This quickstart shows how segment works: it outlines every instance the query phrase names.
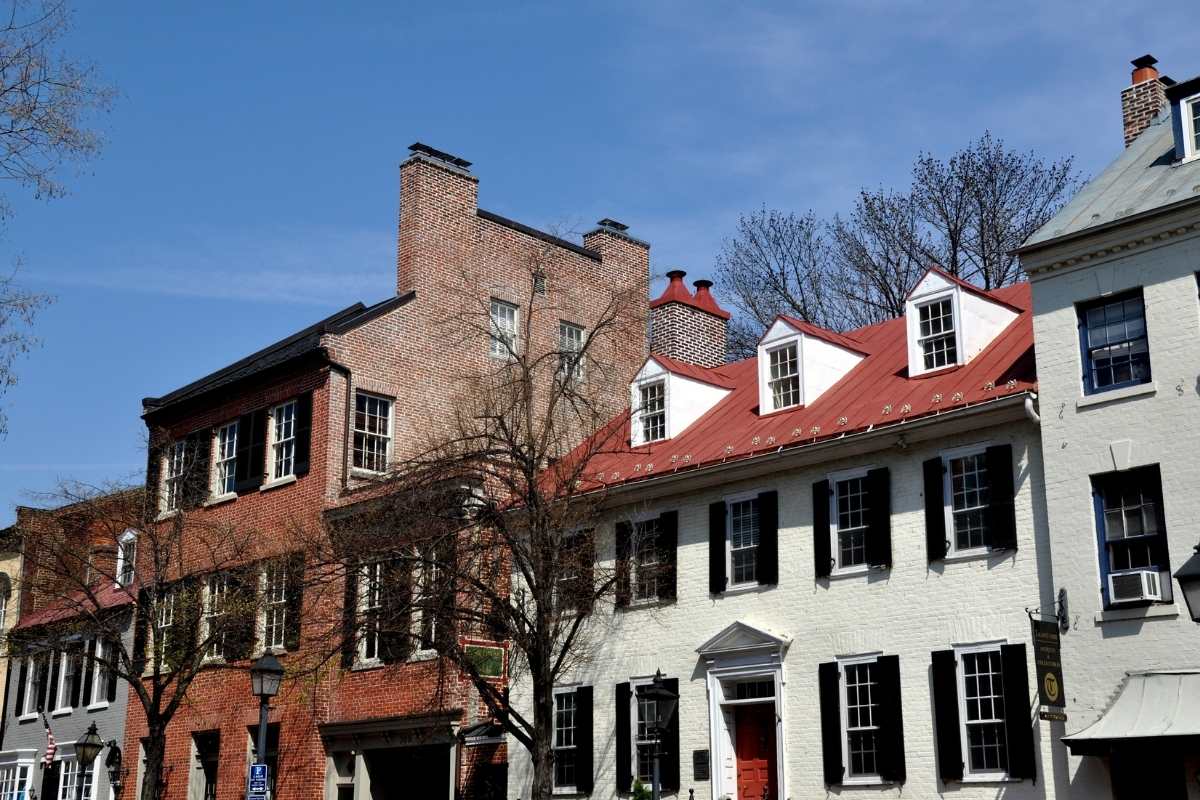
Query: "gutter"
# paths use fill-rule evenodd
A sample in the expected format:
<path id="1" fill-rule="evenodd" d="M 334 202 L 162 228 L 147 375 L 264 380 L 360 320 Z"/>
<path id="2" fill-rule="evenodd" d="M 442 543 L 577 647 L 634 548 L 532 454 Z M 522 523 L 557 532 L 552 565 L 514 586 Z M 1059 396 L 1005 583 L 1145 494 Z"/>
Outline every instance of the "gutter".
<path id="1" fill-rule="evenodd" d="M 328 366 L 344 375 L 346 385 L 344 409 L 343 452 L 342 456 L 341 487 L 344 493 L 348 488 L 350 435 L 352 394 L 352 373 L 350 368 L 331 358 L 327 358 Z"/>
<path id="2" fill-rule="evenodd" d="M 1024 245 L 1013 250 L 1008 254 L 1020 257 L 1048 248 L 1068 243 L 1112 230 L 1127 224 L 1134 223 L 1200 204 L 1200 196 L 1195 196 L 1157 207 L 1128 216 L 1113 220 L 1029 245 Z"/>

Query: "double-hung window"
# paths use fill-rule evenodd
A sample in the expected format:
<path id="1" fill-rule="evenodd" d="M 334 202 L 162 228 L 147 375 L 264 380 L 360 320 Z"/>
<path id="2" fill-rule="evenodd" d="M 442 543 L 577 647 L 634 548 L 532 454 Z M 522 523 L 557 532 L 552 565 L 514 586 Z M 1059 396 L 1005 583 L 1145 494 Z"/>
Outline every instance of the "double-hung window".
<path id="1" fill-rule="evenodd" d="M 661 553 L 659 537 L 660 528 L 658 517 L 634 524 L 634 532 L 632 568 L 633 573 L 632 577 L 633 599 L 637 601 L 650 601 L 658 598 Z"/>
<path id="2" fill-rule="evenodd" d="M 519 311 L 516 305 L 497 299 L 492 299 L 490 306 L 490 335 L 489 354 L 493 357 L 506 359 L 516 356 L 518 321 Z"/>
<path id="3" fill-rule="evenodd" d="M 1093 476 L 1098 528 L 1101 534 L 1101 553 L 1102 593 L 1109 604 L 1127 602 L 1170 601 L 1170 566 L 1165 520 L 1162 512 L 1161 479 L 1158 465 L 1125 471 Z"/>
<path id="4" fill-rule="evenodd" d="M 756 584 L 758 579 L 758 552 L 760 536 L 759 502 L 757 496 L 743 499 L 734 499 L 728 502 L 729 516 L 729 558 L 728 573 L 731 587 L 735 587 Z"/>
<path id="5" fill-rule="evenodd" d="M 230 588 L 228 575 L 224 573 L 216 573 L 208 576 L 204 586 L 203 615 L 203 633 L 206 646 L 206 657 L 212 659 L 223 657 L 226 632 L 225 621 Z"/>
<path id="6" fill-rule="evenodd" d="M 215 460 L 214 465 L 214 477 L 212 491 L 213 495 L 218 497 L 234 493 L 236 485 L 236 463 L 238 432 L 239 426 L 237 420 L 218 427 L 214 437 Z"/>
<path id="7" fill-rule="evenodd" d="M 768 382 L 772 400 L 772 410 L 778 410 L 800 404 L 800 391 L 798 346 L 796 342 L 792 342 L 768 351 L 769 371 Z"/>
<path id="8" fill-rule="evenodd" d="M 271 444 L 270 449 L 272 479 L 277 480 L 295 474 L 295 463 L 297 400 L 291 400 L 271 408 L 270 415 Z"/>
<path id="9" fill-rule="evenodd" d="M 835 522 L 832 533 L 833 539 L 832 544 L 838 570 L 867 566 L 867 542 L 869 499 L 867 474 L 866 470 L 832 479 L 833 490 L 831 499 L 832 505 L 831 519 Z"/>
<path id="10" fill-rule="evenodd" d="M 1144 305 L 1142 293 L 1141 289 L 1079 305 L 1081 344 L 1084 366 L 1084 392 L 1090 394 L 1150 382 L 1151 372 Z"/>
<path id="11" fill-rule="evenodd" d="M 918 340 L 925 370 L 933 370 L 957 364 L 957 346 L 953 298 L 946 297 L 918 306 L 918 323 L 919 327 Z"/>
<path id="12" fill-rule="evenodd" d="M 360 569 L 358 592 L 358 606 L 361 635 L 358 645 L 359 660 L 369 662 L 379 659 L 379 641 L 381 617 L 383 604 L 382 587 L 384 561 L 374 561 L 363 565 Z"/>
<path id="13" fill-rule="evenodd" d="M 127 531 L 120 536 L 118 543 L 116 573 L 116 583 L 126 588 L 132 584 L 135 572 L 137 534 L 132 531 Z"/>
<path id="14" fill-rule="evenodd" d="M 95 639 L 93 646 L 92 655 L 95 661 L 91 663 L 84 663 L 82 668 L 92 670 L 92 692 L 91 697 L 83 697 L 82 702 L 86 705 L 94 705 L 107 701 L 107 688 L 110 678 L 110 660 L 117 658 L 117 651 L 115 645 L 102 639 Z"/>
<path id="15" fill-rule="evenodd" d="M 574 688 L 559 688 L 554 691 L 553 747 L 554 763 L 554 787 L 555 791 L 570 792 L 575 790 L 577 779 L 577 758 L 576 743 L 577 721 L 577 698 Z"/>
<path id="16" fill-rule="evenodd" d="M 1005 725 L 1005 708 L 1002 654 L 999 646 L 965 648 L 959 651 L 959 682 L 960 714 L 962 727 L 963 761 L 965 773 L 980 778 L 1004 778 L 1008 769 L 1007 739 Z"/>
<path id="17" fill-rule="evenodd" d="M 42 683 L 49 680 L 49 663 L 50 653 L 43 652 L 37 655 L 26 657 L 25 662 L 25 681 L 23 702 L 18 710 L 21 717 L 36 715 L 40 710 L 38 703 L 38 697 Z"/>
<path id="18" fill-rule="evenodd" d="M 945 496 L 949 497 L 949 554 L 986 549 L 988 540 L 988 509 L 990 501 L 990 483 L 988 478 L 986 453 L 983 448 L 964 452 L 959 451 L 946 454 L 943 458 L 946 478 Z"/>
<path id="19" fill-rule="evenodd" d="M 164 473 L 162 494 L 163 508 L 167 511 L 175 511 L 182 507 L 185 485 L 187 454 L 187 445 L 185 441 L 181 440 L 172 442 L 167 446 L 164 458 L 166 468 Z"/>
<path id="20" fill-rule="evenodd" d="M 284 559 L 266 563 L 262 573 L 262 641 L 264 650 L 282 650 L 285 646 L 285 636 L 287 605 L 288 573 L 287 563 Z"/>
<path id="21" fill-rule="evenodd" d="M 659 380 L 639 386 L 639 404 L 638 419 L 641 430 L 641 442 L 646 443 L 656 441 L 666 438 L 666 394 L 665 381 Z"/>
<path id="22" fill-rule="evenodd" d="M 32 763 L 15 763 L 0 768 L 0 800 L 28 800 L 29 780 Z"/>
<path id="23" fill-rule="evenodd" d="M 78 760 L 73 755 L 70 757 L 64 757 L 61 762 L 61 773 L 58 792 L 56 800 L 75 800 L 79 798 L 90 800 L 94 797 L 94 778 L 96 762 L 81 770 Z M 82 781 L 82 793 L 79 792 L 78 784 Z"/>
<path id="24" fill-rule="evenodd" d="M 655 727 L 657 716 L 657 704 L 655 700 L 644 697 L 634 689 L 634 700 L 636 711 L 634 746 L 636 755 L 635 764 L 635 777 L 647 786 L 652 782 L 654 754 L 656 747 L 656 734 Z"/>
<path id="25" fill-rule="evenodd" d="M 1184 145 L 1184 158 L 1190 160 L 1200 156 L 1200 96 L 1193 96 L 1180 101 L 1180 106 Z"/>
<path id="26" fill-rule="evenodd" d="M 563 321 L 559 322 L 559 375 L 566 382 L 576 382 L 583 378 L 583 361 L 584 327 Z"/>
<path id="27" fill-rule="evenodd" d="M 72 697 L 74 685 L 82 679 L 82 659 L 79 650 L 65 650 L 55 654 L 58 664 L 58 680 L 57 685 L 51 687 L 52 695 L 52 705 L 54 710 L 64 712 L 72 710 Z"/>
<path id="28" fill-rule="evenodd" d="M 391 452 L 392 434 L 392 400 L 362 392 L 357 392 L 354 422 L 354 435 L 353 464 L 354 468 L 379 473 L 387 470 Z"/>
<path id="29" fill-rule="evenodd" d="M 161 665 L 166 659 L 166 643 L 170 635 L 171 629 L 174 623 L 176 593 L 175 589 L 164 589 L 157 598 L 157 608 L 155 617 L 154 644 L 158 661 Z"/>
<path id="30" fill-rule="evenodd" d="M 876 657 L 864 657 L 840 661 L 844 689 L 842 693 L 843 757 L 847 778 L 865 781 L 879 778 L 877 759 L 879 744 L 879 693 L 881 689 L 878 681 Z"/>

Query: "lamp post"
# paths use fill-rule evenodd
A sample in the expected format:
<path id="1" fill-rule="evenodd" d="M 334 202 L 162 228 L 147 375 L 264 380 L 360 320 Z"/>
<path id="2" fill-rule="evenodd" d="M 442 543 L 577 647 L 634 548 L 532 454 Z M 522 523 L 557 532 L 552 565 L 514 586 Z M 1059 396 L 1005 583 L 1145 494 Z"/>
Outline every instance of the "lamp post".
<path id="1" fill-rule="evenodd" d="M 106 745 L 99 735 L 95 722 L 92 722 L 88 729 L 75 743 L 74 748 L 76 764 L 76 799 L 81 800 L 84 796 L 84 779 L 86 774 L 92 767 L 101 749 Z"/>
<path id="2" fill-rule="evenodd" d="M 1178 581 L 1191 617 L 1195 622 L 1200 622 L 1200 545 L 1197 545 L 1194 553 L 1180 568 L 1174 575 Z"/>
<path id="3" fill-rule="evenodd" d="M 660 767 L 662 734 L 666 730 L 675 711 L 679 696 L 665 686 L 661 670 L 657 670 L 652 682 L 638 687 L 638 695 L 640 699 L 648 700 L 654 703 L 654 718 L 653 723 L 655 744 L 653 756 L 652 793 L 653 800 L 660 800 L 661 786 Z"/>
<path id="4" fill-rule="evenodd" d="M 252 693 L 260 699 L 260 716 L 257 743 L 258 763 L 266 763 L 266 752 L 269 703 L 271 698 L 277 695 L 284 672 L 282 665 L 274 655 L 266 653 L 251 666 L 250 671 Z"/>

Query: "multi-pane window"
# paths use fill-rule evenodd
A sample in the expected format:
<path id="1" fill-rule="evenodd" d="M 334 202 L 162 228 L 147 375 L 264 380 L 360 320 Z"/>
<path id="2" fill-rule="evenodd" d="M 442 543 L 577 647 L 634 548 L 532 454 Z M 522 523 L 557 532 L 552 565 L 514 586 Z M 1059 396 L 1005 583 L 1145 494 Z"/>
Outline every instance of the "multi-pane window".
<path id="1" fill-rule="evenodd" d="M 1143 297 L 1139 290 L 1114 298 L 1108 298 L 1080 307 L 1081 327 L 1085 364 L 1085 391 L 1089 393 L 1149 382 L 1151 374 Z"/>
<path id="2" fill-rule="evenodd" d="M 274 407 L 271 412 L 271 437 L 272 479 L 279 479 L 294 474 L 296 431 L 297 401 L 293 400 Z"/>
<path id="3" fill-rule="evenodd" d="M 283 649 L 285 645 L 285 628 L 286 624 L 288 572 L 286 562 L 282 561 L 269 562 L 264 568 L 262 577 L 263 587 L 262 600 L 263 612 L 263 634 L 262 638 L 264 649 Z"/>
<path id="4" fill-rule="evenodd" d="M 990 492 L 985 452 L 980 452 L 948 459 L 953 537 L 953 546 L 956 551 L 960 551 L 983 547 L 987 542 L 987 513 Z"/>
<path id="5" fill-rule="evenodd" d="M 878 686 L 875 673 L 876 663 L 871 662 L 847 663 L 843 665 L 845 684 L 845 747 L 848 775 L 853 777 L 872 776 L 878 773 L 876 760 L 878 743 Z"/>
<path id="6" fill-rule="evenodd" d="M 132 583 L 135 571 L 137 535 L 130 531 L 122 535 L 118 543 L 117 564 L 117 583 L 122 586 L 128 586 Z"/>
<path id="7" fill-rule="evenodd" d="M 730 565 L 731 585 L 735 586 L 753 583 L 757 580 L 758 547 L 760 538 L 759 511 L 757 497 L 729 503 L 730 515 Z"/>
<path id="8" fill-rule="evenodd" d="M 159 663 L 162 663 L 165 656 L 165 647 L 171 628 L 174 623 L 176 594 L 175 590 L 169 589 L 161 592 L 157 600 L 157 612 L 155 618 L 154 645 Z"/>
<path id="9" fill-rule="evenodd" d="M 952 299 L 944 298 L 918 307 L 919 331 L 918 341 L 922 352 L 924 369 L 931 370 L 957 364 L 956 337 Z"/>
<path id="10" fill-rule="evenodd" d="M 639 387 L 639 417 L 643 442 L 652 442 L 666 438 L 666 424 L 665 381 L 657 381 Z"/>
<path id="11" fill-rule="evenodd" d="M 382 581 L 384 564 L 381 560 L 362 565 L 359 580 L 359 607 L 361 638 L 359 644 L 359 655 L 361 660 L 368 661 L 379 658 L 379 639 L 382 608 Z"/>
<path id="12" fill-rule="evenodd" d="M 635 701 L 637 714 L 635 743 L 636 753 L 636 778 L 647 785 L 651 784 L 653 769 L 653 756 L 655 751 L 656 731 L 655 727 L 657 715 L 656 701 L 636 694 Z"/>
<path id="13" fill-rule="evenodd" d="M 963 719 L 968 771 L 972 773 L 994 773 L 1007 771 L 1007 761 L 1002 662 L 1000 649 L 961 653 L 962 696 L 965 713 Z"/>
<path id="14" fill-rule="evenodd" d="M 553 746 L 554 752 L 554 789 L 573 789 L 576 784 L 576 768 L 577 764 L 576 751 L 576 695 L 574 690 L 554 692 Z"/>
<path id="15" fill-rule="evenodd" d="M 771 393 L 774 410 L 796 405 L 800 403 L 800 391 L 797 344 L 793 342 L 768 352 L 770 376 L 768 380 Z"/>
<path id="16" fill-rule="evenodd" d="M 208 576 L 204 588 L 203 619 L 203 632 L 206 645 L 206 657 L 211 658 L 223 657 L 226 632 L 224 622 L 230 590 L 228 575 L 221 572 Z"/>
<path id="17" fill-rule="evenodd" d="M 353 464 L 355 468 L 376 472 L 383 472 L 387 469 L 391 444 L 392 430 L 391 426 L 392 404 L 390 400 L 358 391 L 356 395 L 356 405 L 354 421 L 354 435 Z"/>
<path id="18" fill-rule="evenodd" d="M 636 523 L 634 530 L 632 575 L 633 595 L 634 600 L 649 600 L 658 598 L 658 582 L 660 567 L 659 520 L 657 518 Z"/>
<path id="19" fill-rule="evenodd" d="M 64 758 L 61 762 L 61 774 L 58 793 L 56 800 L 75 800 L 80 797 L 90 800 L 93 796 L 93 779 L 95 771 L 96 761 L 85 769 L 80 770 L 78 761 L 73 758 Z M 79 794 L 78 784 L 82 776 L 82 794 Z"/>
<path id="20" fill-rule="evenodd" d="M 1096 476 L 1093 481 L 1098 503 L 1099 518 L 1098 523 L 1102 529 L 1107 565 L 1105 572 L 1115 573 L 1127 570 L 1150 569 L 1169 571 L 1170 567 L 1165 528 L 1161 504 L 1161 479 L 1157 465 L 1122 472 Z"/>
<path id="21" fill-rule="evenodd" d="M 110 677 L 110 660 L 116 657 L 116 646 L 102 639 L 96 639 L 94 645 L 94 664 L 83 663 L 83 669 L 93 669 L 92 696 L 83 698 L 84 704 L 94 704 L 107 700 L 107 688 Z"/>
<path id="22" fill-rule="evenodd" d="M 166 467 L 163 481 L 163 506 L 166 511 L 173 511 L 181 508 L 184 494 L 187 462 L 187 447 L 185 441 L 177 441 L 169 444 L 164 458 Z"/>
<path id="23" fill-rule="evenodd" d="M 836 540 L 837 564 L 838 568 L 847 568 L 867 564 L 866 541 L 868 518 L 868 496 L 867 477 L 863 475 L 836 481 L 834 495 L 836 518 Z"/>
<path id="24" fill-rule="evenodd" d="M 0 800 L 27 800 L 28 795 L 29 779 L 32 764 L 14 764 L 0 769 Z"/>
<path id="25" fill-rule="evenodd" d="M 238 423 L 236 420 L 218 428 L 215 437 L 215 465 L 213 494 L 218 496 L 234 493 L 236 486 L 236 465 L 238 430 Z"/>
<path id="26" fill-rule="evenodd" d="M 54 656 L 59 659 L 58 682 L 57 686 L 51 687 L 54 694 L 54 709 L 71 709 L 71 699 L 72 685 L 81 667 L 79 654 L 65 651 Z"/>
<path id="27" fill-rule="evenodd" d="M 584 339 L 584 328 L 564 321 L 559 323 L 559 374 L 570 381 L 577 381 L 581 379 L 583 374 L 583 359 L 582 355 Z"/>
<path id="28" fill-rule="evenodd" d="M 1200 99 L 1194 99 L 1185 103 L 1185 113 L 1190 122 L 1190 155 L 1194 156 L 1200 154 Z"/>
<path id="29" fill-rule="evenodd" d="M 38 695 L 41 682 L 48 679 L 48 656 L 46 652 L 26 659 L 26 676 L 23 703 L 18 713 L 22 716 L 34 714 L 38 711 Z"/>
<path id="30" fill-rule="evenodd" d="M 490 308 L 490 318 L 491 322 L 489 352 L 493 357 L 508 358 L 515 356 L 518 324 L 518 307 L 513 304 L 492 298 Z"/>

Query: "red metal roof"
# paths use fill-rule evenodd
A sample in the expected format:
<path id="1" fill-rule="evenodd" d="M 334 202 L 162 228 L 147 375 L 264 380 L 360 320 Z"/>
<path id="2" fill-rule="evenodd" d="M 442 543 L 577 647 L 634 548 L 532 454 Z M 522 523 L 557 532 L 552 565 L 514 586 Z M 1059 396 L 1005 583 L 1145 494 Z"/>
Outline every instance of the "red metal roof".
<path id="1" fill-rule="evenodd" d="M 780 315 L 778 317 L 797 330 L 806 335 L 823 340 L 835 345 L 864 355 L 868 353 L 863 342 L 850 335 L 835 332 L 787 315 Z"/>
<path id="2" fill-rule="evenodd" d="M 673 270 L 666 273 L 669 281 L 664 293 L 649 303 L 651 309 L 673 302 L 677 302 L 706 312 L 726 320 L 730 319 L 731 315 L 719 306 L 710 291 L 711 281 L 701 280 L 695 282 L 697 291 L 694 296 L 683 282 L 686 272 L 682 270 Z"/>
<path id="3" fill-rule="evenodd" d="M 656 353 L 651 353 L 650 357 L 670 373 L 677 374 L 701 382 L 728 389 L 734 388 L 736 384 L 734 376 L 729 370 L 731 364 L 713 368 L 699 366 L 685 362 Z"/>
<path id="4" fill-rule="evenodd" d="M 35 612 L 21 616 L 13 630 L 23 630 L 50 623 L 66 620 L 90 613 L 119 607 L 133 603 L 137 591 L 135 587 L 123 587 L 110 581 L 104 585 L 93 590 L 94 597 L 88 597 L 82 590 L 78 590 Z"/>
<path id="5" fill-rule="evenodd" d="M 935 273 L 947 280 L 978 296 L 991 301 L 1000 303 L 1019 313 L 1025 309 L 1001 298 L 997 292 L 985 290 L 978 286 L 951 274 L 939 267 L 930 266 L 914 286 L 905 299 L 910 298 L 925 277 L 930 273 Z"/>
<path id="6" fill-rule="evenodd" d="M 868 355 L 811 405 L 760 415 L 756 358 L 746 359 L 712 370 L 731 380 L 735 388 L 700 419 L 672 439 L 594 456 L 586 469 L 588 480 L 613 485 L 720 462 L 766 454 L 780 449 L 959 409 L 1005 396 L 1036 390 L 1029 284 L 1022 283 L 985 293 L 986 297 L 1013 307 L 1021 313 L 991 344 L 967 364 L 912 378 L 908 376 L 907 332 L 904 319 L 898 318 L 853 331 L 846 335 Z M 627 413 L 612 423 L 623 427 L 623 442 L 629 442 L 629 419 Z"/>

